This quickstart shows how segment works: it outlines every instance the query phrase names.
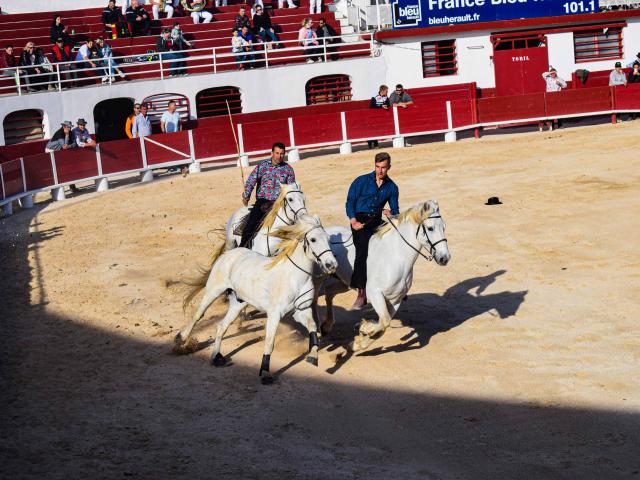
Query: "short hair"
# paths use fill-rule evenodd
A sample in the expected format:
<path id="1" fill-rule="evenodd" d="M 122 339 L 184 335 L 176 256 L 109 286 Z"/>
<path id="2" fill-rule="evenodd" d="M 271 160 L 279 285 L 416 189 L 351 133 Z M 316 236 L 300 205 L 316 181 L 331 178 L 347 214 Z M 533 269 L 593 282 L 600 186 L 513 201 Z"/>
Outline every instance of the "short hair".
<path id="1" fill-rule="evenodd" d="M 173 24 L 174 28 L 175 26 L 179 26 L 180 24 L 180 22 L 174 22 Z"/>
<path id="2" fill-rule="evenodd" d="M 549 73 L 551 73 L 556 72 L 557 74 L 557 70 L 555 68 L 551 68 L 549 71 Z"/>
<path id="3" fill-rule="evenodd" d="M 136 108 L 134 107 L 139 107 L 142 105 L 139 103 L 134 103 L 133 107 Z"/>
<path id="4" fill-rule="evenodd" d="M 176 102 L 175 100 L 171 100 L 168 102 L 168 106 L 172 104 L 174 104 L 175 106 Z"/>
<path id="5" fill-rule="evenodd" d="M 14 48 L 13 45 L 9 44 L 5 46 L 5 49 Z"/>
<path id="6" fill-rule="evenodd" d="M 388 161 L 390 166 L 391 162 L 391 158 L 390 155 L 386 152 L 381 152 L 377 154 L 376 155 L 374 161 L 376 164 L 381 162 Z"/>
<path id="7" fill-rule="evenodd" d="M 94 40 L 97 42 L 104 42 L 104 38 L 102 37 L 98 37 Z"/>
<path id="8" fill-rule="evenodd" d="M 404 89 L 402 84 L 397 84 L 395 88 L 398 89 Z"/>
<path id="9" fill-rule="evenodd" d="M 322 22 L 327 23 L 327 19 L 326 21 L 325 17 L 321 17 L 318 21 L 318 22 Z"/>
<path id="10" fill-rule="evenodd" d="M 283 150 L 286 150 L 284 143 L 280 142 L 275 142 L 272 146 L 272 147 L 271 151 L 274 152 L 276 148 L 279 148 Z"/>
<path id="11" fill-rule="evenodd" d="M 388 90 L 388 86 L 383 84 L 381 86 L 380 84 L 379 91 L 385 90 Z"/>
<path id="12" fill-rule="evenodd" d="M 167 28 L 163 28 L 162 31 L 162 33 L 171 33 L 171 29 Z"/>

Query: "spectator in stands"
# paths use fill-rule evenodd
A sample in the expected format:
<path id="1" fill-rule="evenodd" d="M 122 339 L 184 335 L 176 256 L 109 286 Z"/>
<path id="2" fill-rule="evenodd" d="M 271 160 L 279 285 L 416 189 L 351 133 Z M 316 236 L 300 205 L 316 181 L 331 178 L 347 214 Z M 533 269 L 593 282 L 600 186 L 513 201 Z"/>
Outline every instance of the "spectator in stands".
<path id="1" fill-rule="evenodd" d="M 609 86 L 613 86 L 622 85 L 626 86 L 627 82 L 626 74 L 624 72 L 622 68 L 621 62 L 616 62 L 614 70 L 610 73 L 609 82 Z"/>
<path id="2" fill-rule="evenodd" d="M 73 124 L 68 120 L 61 123 L 61 128 L 57 130 L 49 141 L 46 146 L 45 152 L 57 151 L 77 148 L 72 130 Z"/>
<path id="3" fill-rule="evenodd" d="M 316 33 L 320 45 L 324 45 L 326 43 L 327 45 L 340 43 L 341 42 L 340 38 L 329 38 L 332 37 L 337 37 L 338 35 L 334 29 L 327 23 L 325 18 L 320 18 L 318 22 L 318 27 Z M 336 52 L 337 47 L 326 47 L 327 55 L 326 60 L 337 60 L 338 56 Z"/>
<path id="4" fill-rule="evenodd" d="M 108 5 L 102 12 L 102 22 L 105 26 L 106 31 L 110 32 L 113 39 L 128 36 L 129 32 L 128 26 L 122 13 L 120 7 L 115 6 L 115 0 L 109 0 Z"/>
<path id="5" fill-rule="evenodd" d="M 44 72 L 43 68 L 38 64 L 35 52 L 35 46 L 33 42 L 27 42 L 22 53 L 19 64 L 22 67 L 29 67 L 23 69 L 25 77 L 26 88 L 28 92 L 39 90 L 31 85 L 37 83 L 37 76 L 43 74 Z"/>
<path id="6" fill-rule="evenodd" d="M 254 41 L 252 31 L 245 25 L 239 33 L 239 36 L 244 40 L 244 44 L 243 48 L 245 53 L 245 68 L 256 68 L 256 61 L 254 52 L 253 39 Z"/>
<path id="7" fill-rule="evenodd" d="M 221 1 L 219 0 L 215 0 L 215 5 L 216 7 L 220 7 L 221 5 Z M 222 4 L 223 6 L 227 6 L 227 0 L 222 0 Z"/>
<path id="8" fill-rule="evenodd" d="M 296 4 L 292 1 L 294 0 L 287 0 L 288 8 L 298 8 Z M 284 0 L 278 0 L 278 8 L 280 9 L 284 8 Z"/>
<path id="9" fill-rule="evenodd" d="M 635 58 L 625 66 L 628 68 L 633 68 L 634 63 L 640 63 L 640 52 L 638 52 Z"/>
<path id="10" fill-rule="evenodd" d="M 127 118 L 125 125 L 125 133 L 129 139 L 135 138 L 134 137 L 132 131 L 132 129 L 133 123 L 136 117 L 140 112 L 141 108 L 139 103 L 135 103 L 133 107 L 133 112 Z"/>
<path id="11" fill-rule="evenodd" d="M 246 10 L 244 6 L 241 6 L 238 13 L 235 18 L 234 29 L 241 31 L 244 26 L 251 28 L 251 22 L 249 18 L 246 14 Z"/>
<path id="12" fill-rule="evenodd" d="M 403 108 L 407 108 L 408 106 L 413 104 L 412 98 L 404 89 L 402 84 L 397 84 L 393 93 L 389 97 L 389 106 L 395 106 Z"/>
<path id="13" fill-rule="evenodd" d="M 640 83 L 640 61 L 635 61 L 632 65 L 632 70 L 629 74 L 628 79 L 628 83 Z"/>
<path id="14" fill-rule="evenodd" d="M 9 44 L 5 46 L 4 51 L 0 55 L 0 75 L 7 77 L 16 77 L 16 70 L 11 70 L 17 66 L 16 59 L 13 54 L 14 50 L 13 46 Z"/>
<path id="15" fill-rule="evenodd" d="M 315 13 L 320 14 L 321 12 L 321 4 L 322 0 L 309 0 L 310 2 L 310 15 L 312 15 Z"/>
<path id="16" fill-rule="evenodd" d="M 180 0 L 152 0 L 152 15 L 155 20 L 159 20 L 160 7 L 164 4 L 164 12 L 167 14 L 167 18 L 172 18 L 175 10 L 178 6 Z"/>
<path id="17" fill-rule="evenodd" d="M 113 59 L 113 53 L 109 44 L 105 42 L 103 37 L 96 38 L 96 56 L 100 66 L 104 66 L 104 75 L 114 81 L 116 73 L 123 79 L 125 78 L 124 72 L 119 68 L 119 64 Z"/>
<path id="18" fill-rule="evenodd" d="M 254 32 L 260 36 L 263 42 L 265 42 L 265 48 L 270 48 L 271 42 L 279 42 L 279 39 L 273 28 L 269 14 L 264 9 L 262 5 L 255 5 L 255 13 L 253 16 Z"/>
<path id="19" fill-rule="evenodd" d="M 178 22 L 174 22 L 173 27 L 171 31 L 171 41 L 172 39 L 174 49 L 182 51 L 193 46 L 191 42 L 187 41 L 181 28 L 181 24 Z"/>
<path id="20" fill-rule="evenodd" d="M 369 108 L 380 109 L 384 109 L 388 110 L 389 108 L 388 87 L 385 85 L 380 85 L 378 94 L 372 97 L 370 101 Z M 379 148 L 379 144 L 378 140 L 370 140 L 367 142 L 370 149 L 375 148 Z"/>
<path id="21" fill-rule="evenodd" d="M 148 136 L 152 133 L 151 123 L 150 119 L 147 114 L 147 105 L 141 105 L 140 109 L 140 113 L 137 114 L 133 122 L 132 127 L 132 134 L 134 138 L 138 138 Z"/>
<path id="22" fill-rule="evenodd" d="M 36 82 L 39 83 L 46 84 L 41 86 L 42 89 L 46 88 L 49 90 L 55 90 L 55 86 L 50 83 L 52 79 L 53 67 L 50 61 L 41 48 L 36 48 L 34 53 L 35 55 L 35 61 L 37 65 L 40 65 L 41 70 L 43 73 L 35 78 Z"/>
<path id="23" fill-rule="evenodd" d="M 94 43 L 92 39 L 87 39 L 85 43 L 78 49 L 75 60 L 77 62 L 81 62 L 74 65 L 77 70 L 94 69 L 98 67 L 98 66 L 93 57 L 93 51 Z M 97 75 L 96 71 L 90 70 L 86 70 L 86 74 L 92 76 Z M 102 83 L 108 82 L 108 77 L 102 77 Z M 79 75 L 82 76 L 84 72 Z"/>
<path id="24" fill-rule="evenodd" d="M 232 48 L 232 54 L 234 52 L 238 70 L 244 70 L 245 66 L 246 59 L 245 48 L 249 46 L 249 44 L 240 34 L 237 30 L 233 29 L 232 34 L 232 38 L 231 42 Z"/>
<path id="25" fill-rule="evenodd" d="M 550 68 L 550 70 L 541 74 L 546 83 L 546 92 L 557 92 L 568 86 L 565 80 L 558 76 L 557 72 L 555 68 Z M 539 122 L 539 130 L 543 132 L 543 127 L 545 123 L 550 131 L 553 130 L 553 123 L 559 124 L 557 119 L 553 119 L 545 122 Z"/>
<path id="26" fill-rule="evenodd" d="M 56 43 L 58 38 L 62 38 L 65 45 L 73 45 L 74 41 L 68 33 L 67 28 L 62 22 L 62 17 L 57 14 L 54 17 L 50 30 L 50 38 L 52 44 Z"/>
<path id="27" fill-rule="evenodd" d="M 53 62 L 59 64 L 58 68 L 61 72 L 62 88 L 71 87 L 76 79 L 76 73 L 72 65 L 66 62 L 72 61 L 72 56 L 71 45 L 65 45 L 63 38 L 57 38 L 55 44 L 52 49 L 52 54 Z"/>
<path id="28" fill-rule="evenodd" d="M 130 5 L 125 12 L 125 16 L 129 25 L 129 29 L 132 36 L 145 36 L 149 35 L 150 23 L 149 15 L 143 6 L 139 4 L 138 0 L 132 0 Z"/>
<path id="29" fill-rule="evenodd" d="M 164 28 L 156 44 L 156 51 L 162 53 L 162 60 L 173 60 L 169 65 L 170 76 L 175 76 L 187 73 L 184 70 L 184 62 L 179 61 L 179 59 L 183 58 L 183 54 L 177 51 L 173 51 L 174 49 L 173 41 L 171 39 L 171 30 L 167 28 Z"/>
<path id="30" fill-rule="evenodd" d="M 319 62 L 323 61 L 321 55 L 322 49 L 318 48 L 319 41 L 318 43 L 316 32 L 312 28 L 312 18 L 305 18 L 302 22 L 302 26 L 299 31 L 298 38 L 299 43 L 303 48 L 307 63 L 313 63 L 315 58 Z"/>
<path id="31" fill-rule="evenodd" d="M 89 132 L 86 127 L 87 122 L 83 118 L 77 119 L 77 126 L 71 131 L 75 139 L 77 146 L 81 148 L 90 147 L 95 147 L 96 143 L 91 136 Z"/>
<path id="32" fill-rule="evenodd" d="M 199 24 L 201 18 L 203 19 L 203 23 L 209 23 L 212 21 L 213 15 L 204 8 L 198 12 L 191 12 L 191 16 L 194 24 Z M 198 5 L 204 4 L 206 8 L 207 0 L 193 0 L 191 6 L 194 7 Z M 226 1 L 225 4 L 226 6 Z"/>
<path id="33" fill-rule="evenodd" d="M 161 131 L 164 133 L 172 133 L 177 132 L 182 130 L 182 126 L 180 118 L 180 115 L 177 111 L 177 106 L 175 101 L 171 100 L 168 104 L 168 109 L 163 114 L 161 118 L 160 125 Z"/>

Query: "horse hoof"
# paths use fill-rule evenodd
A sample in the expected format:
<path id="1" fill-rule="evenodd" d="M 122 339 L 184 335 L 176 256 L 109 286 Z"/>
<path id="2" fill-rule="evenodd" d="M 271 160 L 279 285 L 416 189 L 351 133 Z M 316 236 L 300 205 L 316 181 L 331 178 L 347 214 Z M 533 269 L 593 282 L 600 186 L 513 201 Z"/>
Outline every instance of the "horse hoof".
<path id="1" fill-rule="evenodd" d="M 266 372 L 261 372 L 260 376 L 260 380 L 263 386 L 264 385 L 270 385 L 274 383 L 274 379 L 272 375 L 270 373 Z"/>
<path id="2" fill-rule="evenodd" d="M 221 354 L 219 353 L 218 352 L 212 360 L 212 365 L 216 367 L 222 367 L 226 365 L 227 363 L 227 359 Z"/>
<path id="3" fill-rule="evenodd" d="M 316 357 L 311 356 L 307 356 L 306 359 L 307 362 L 317 367 L 318 365 L 318 358 Z"/>

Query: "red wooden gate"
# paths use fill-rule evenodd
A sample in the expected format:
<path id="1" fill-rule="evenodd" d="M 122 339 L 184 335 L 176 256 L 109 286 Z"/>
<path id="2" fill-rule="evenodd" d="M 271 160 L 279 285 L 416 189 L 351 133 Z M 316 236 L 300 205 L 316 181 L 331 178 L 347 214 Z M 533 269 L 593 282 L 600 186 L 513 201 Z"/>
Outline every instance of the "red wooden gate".
<path id="1" fill-rule="evenodd" d="M 493 59 L 496 85 L 496 96 L 507 96 L 541 92 L 545 92 L 545 83 L 541 74 L 549 69 L 548 58 L 548 52 L 545 35 L 535 34 L 518 33 L 517 36 L 513 34 L 508 34 L 492 36 L 492 41 L 494 48 L 494 55 Z"/>

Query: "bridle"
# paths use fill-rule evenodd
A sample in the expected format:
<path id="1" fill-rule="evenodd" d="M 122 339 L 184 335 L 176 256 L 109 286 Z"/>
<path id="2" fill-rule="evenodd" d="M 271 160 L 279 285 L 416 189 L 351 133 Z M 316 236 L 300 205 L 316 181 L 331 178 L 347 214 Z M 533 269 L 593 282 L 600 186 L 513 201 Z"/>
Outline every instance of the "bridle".
<path id="1" fill-rule="evenodd" d="M 420 248 L 421 249 L 417 249 L 407 241 L 397 227 L 393 222 L 391 218 L 387 220 L 398 233 L 400 237 L 403 241 L 406 244 L 417 253 L 428 261 L 433 261 L 435 254 L 435 247 L 439 244 L 443 242 L 447 242 L 446 236 L 436 242 L 432 242 L 429 236 L 426 228 L 423 221 L 418 225 L 416 231 L 416 238 L 417 240 L 421 227 L 427 241 L 429 245 L 429 256 L 424 255 L 420 250 L 422 249 L 422 244 Z M 425 221 L 429 219 L 442 218 L 441 215 L 433 215 L 428 217 Z"/>
<path id="2" fill-rule="evenodd" d="M 286 220 L 280 217 L 279 213 L 276 214 L 276 217 L 280 219 L 283 222 L 288 225 L 292 225 L 296 220 L 299 212 L 303 210 L 308 213 L 305 205 L 296 210 L 292 207 L 290 203 L 285 196 L 284 201 L 284 213 Z M 299 193 L 304 195 L 302 191 L 298 190 L 294 190 L 287 192 L 287 194 L 292 193 Z M 287 207 L 290 209 L 293 215 L 293 219 L 290 218 L 287 211 Z"/>

